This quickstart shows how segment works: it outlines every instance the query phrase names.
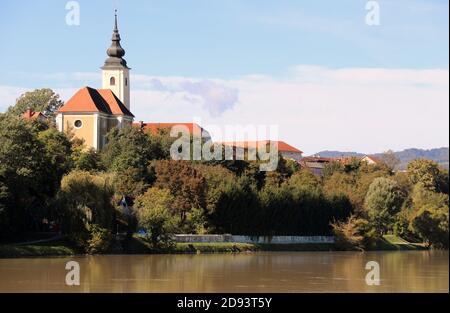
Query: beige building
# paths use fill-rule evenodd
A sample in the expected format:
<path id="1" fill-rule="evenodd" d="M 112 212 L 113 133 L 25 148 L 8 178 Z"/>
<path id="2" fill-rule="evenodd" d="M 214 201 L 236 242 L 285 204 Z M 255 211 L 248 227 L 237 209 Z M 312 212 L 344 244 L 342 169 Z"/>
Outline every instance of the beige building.
<path id="1" fill-rule="evenodd" d="M 78 138 L 83 139 L 87 148 L 101 149 L 106 143 L 106 134 L 114 127 L 123 127 L 131 125 L 134 117 L 130 110 L 130 90 L 129 69 L 124 58 L 125 52 L 120 43 L 120 37 L 117 25 L 117 16 L 116 14 L 111 46 L 107 50 L 108 57 L 102 69 L 102 81 L 103 89 L 97 89 L 85 87 L 77 91 L 74 96 L 65 103 L 59 110 L 56 118 L 56 122 L 59 130 L 63 132 L 71 131 Z"/>
<path id="2" fill-rule="evenodd" d="M 298 162 L 302 159 L 302 151 L 290 145 L 283 141 L 263 140 L 258 141 L 247 141 L 225 142 L 220 142 L 225 146 L 229 146 L 241 148 L 246 149 L 256 149 L 259 147 L 271 144 L 274 144 L 278 151 L 282 156 L 283 158 L 292 160 Z"/>

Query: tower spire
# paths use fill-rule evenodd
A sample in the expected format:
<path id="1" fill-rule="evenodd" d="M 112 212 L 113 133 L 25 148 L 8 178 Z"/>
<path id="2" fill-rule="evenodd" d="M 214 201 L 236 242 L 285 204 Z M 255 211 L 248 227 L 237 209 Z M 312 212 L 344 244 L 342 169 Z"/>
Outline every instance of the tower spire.
<path id="1" fill-rule="evenodd" d="M 111 46 L 107 50 L 108 59 L 107 57 L 104 67 L 127 67 L 126 60 L 122 58 L 125 54 L 125 50 L 121 47 L 120 42 L 121 40 L 118 28 L 117 15 L 117 10 L 115 10 L 114 17 L 114 27 L 111 42 Z"/>
<path id="2" fill-rule="evenodd" d="M 118 99 L 130 110 L 130 70 L 125 59 L 124 58 L 125 52 L 120 43 L 121 39 L 118 27 L 118 17 L 117 10 L 114 10 L 114 21 L 111 44 L 107 51 L 108 56 L 102 68 L 102 88 L 111 90 Z"/>

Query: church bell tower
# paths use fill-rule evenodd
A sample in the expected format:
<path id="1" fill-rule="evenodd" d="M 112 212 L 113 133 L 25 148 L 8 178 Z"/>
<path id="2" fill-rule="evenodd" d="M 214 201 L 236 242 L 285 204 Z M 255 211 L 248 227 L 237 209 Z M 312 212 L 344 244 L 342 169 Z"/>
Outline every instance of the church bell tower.
<path id="1" fill-rule="evenodd" d="M 117 10 L 115 13 L 115 21 L 111 45 L 107 50 L 108 59 L 107 58 L 103 67 L 101 67 L 102 71 L 102 89 L 111 89 L 117 97 L 121 100 L 126 107 L 130 110 L 130 87 L 129 68 L 126 61 L 123 57 L 125 54 L 125 50 L 121 47 L 117 21 Z"/>

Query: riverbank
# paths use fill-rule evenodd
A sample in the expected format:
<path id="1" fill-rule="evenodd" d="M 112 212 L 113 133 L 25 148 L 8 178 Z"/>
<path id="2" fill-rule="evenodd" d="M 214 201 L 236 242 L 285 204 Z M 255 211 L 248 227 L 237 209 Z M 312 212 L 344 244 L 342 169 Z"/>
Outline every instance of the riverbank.
<path id="1" fill-rule="evenodd" d="M 334 244 L 323 243 L 285 244 L 265 244 L 243 243 L 232 242 L 190 243 L 175 243 L 167 247 L 155 248 L 144 239 L 140 237 L 135 237 L 124 250 L 128 253 L 133 254 L 160 253 L 233 253 L 248 252 L 271 251 L 330 251 L 334 250 Z"/>
<path id="2" fill-rule="evenodd" d="M 143 237 L 136 236 L 129 241 L 122 243 L 119 249 L 116 248 L 109 251 L 105 254 L 189 254 L 212 253 L 247 253 L 265 251 L 284 251 L 288 252 L 315 251 L 339 251 L 333 243 L 314 243 L 292 244 L 263 244 L 243 243 L 225 242 L 203 243 L 174 243 L 168 246 L 155 248 L 147 241 Z M 63 239 L 41 243 L 22 245 L 24 244 L 14 244 L 0 245 L 0 258 L 40 257 L 47 256 L 66 256 L 83 254 L 79 249 Z M 427 250 L 422 244 L 408 242 L 394 235 L 387 235 L 370 251 L 388 251 Z"/>

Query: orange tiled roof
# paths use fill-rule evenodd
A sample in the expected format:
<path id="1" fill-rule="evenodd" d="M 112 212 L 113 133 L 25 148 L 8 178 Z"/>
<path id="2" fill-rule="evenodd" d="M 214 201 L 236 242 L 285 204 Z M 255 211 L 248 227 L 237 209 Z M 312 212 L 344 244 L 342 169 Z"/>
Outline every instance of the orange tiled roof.
<path id="1" fill-rule="evenodd" d="M 193 134 L 198 134 L 204 129 L 195 123 L 133 123 L 134 126 L 140 127 L 142 126 L 144 130 L 149 132 L 153 134 L 156 134 L 159 129 L 169 129 L 173 127 L 173 126 L 177 126 L 179 125 L 187 127 L 190 133 Z"/>
<path id="2" fill-rule="evenodd" d="M 109 89 L 99 89 L 97 90 L 100 94 L 106 101 L 109 105 L 111 111 L 113 115 L 121 115 L 134 116 L 127 108 L 122 102 L 121 100 L 117 98 L 115 94 Z"/>
<path id="3" fill-rule="evenodd" d="M 222 142 L 223 145 L 233 146 L 237 147 L 248 148 L 257 148 L 259 144 L 265 145 L 271 142 L 273 142 L 278 145 L 278 151 L 283 152 L 289 152 L 302 153 L 304 152 L 290 145 L 283 141 L 276 141 L 264 140 L 262 141 L 254 141 L 232 142 Z"/>
<path id="4" fill-rule="evenodd" d="M 111 90 L 101 89 L 99 90 L 88 87 L 84 87 L 76 92 L 59 110 L 58 112 L 99 112 L 114 115 L 124 115 L 134 117 L 133 115 L 117 97 L 113 93 Z"/>

